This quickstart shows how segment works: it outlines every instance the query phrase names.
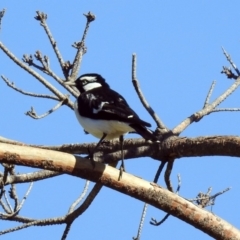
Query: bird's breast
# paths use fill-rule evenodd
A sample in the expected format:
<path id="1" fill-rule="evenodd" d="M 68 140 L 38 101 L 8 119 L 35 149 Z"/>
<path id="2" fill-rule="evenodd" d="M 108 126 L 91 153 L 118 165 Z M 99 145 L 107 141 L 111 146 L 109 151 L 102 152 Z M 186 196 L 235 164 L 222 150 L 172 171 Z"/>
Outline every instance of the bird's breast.
<path id="1" fill-rule="evenodd" d="M 103 133 L 107 134 L 106 138 L 104 139 L 109 140 L 116 138 L 119 138 L 120 136 L 125 134 L 131 131 L 134 131 L 134 129 L 130 127 L 128 123 L 121 122 L 116 120 L 114 120 L 92 119 L 87 117 L 82 116 L 79 114 L 78 105 L 77 100 L 74 105 L 74 110 L 77 118 L 79 122 L 85 130 L 94 136 L 100 139 L 103 135 Z"/>

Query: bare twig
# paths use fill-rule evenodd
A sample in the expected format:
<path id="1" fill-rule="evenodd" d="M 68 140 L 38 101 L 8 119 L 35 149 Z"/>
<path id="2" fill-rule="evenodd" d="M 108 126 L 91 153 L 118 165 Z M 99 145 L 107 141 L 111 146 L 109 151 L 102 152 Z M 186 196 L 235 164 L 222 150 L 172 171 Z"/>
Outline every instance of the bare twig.
<path id="1" fill-rule="evenodd" d="M 133 237 L 133 240 L 140 240 L 140 238 L 144 222 L 147 211 L 148 205 L 147 203 L 144 203 L 144 205 L 140 221 L 138 229 L 137 237 Z"/>
<path id="2" fill-rule="evenodd" d="M 4 10 L 0 11 L 0 31 L 1 29 L 2 19 L 6 11 L 6 9 L 2 9 Z"/>
<path id="3" fill-rule="evenodd" d="M 223 194 L 231 189 L 230 187 L 227 188 L 211 196 L 210 194 L 211 194 L 212 189 L 211 187 L 209 188 L 208 189 L 207 193 L 204 193 L 200 192 L 195 199 L 187 199 L 191 202 L 196 202 L 200 207 L 205 208 L 205 207 L 214 205 L 215 203 L 216 198 L 220 195 Z"/>
<path id="4" fill-rule="evenodd" d="M 12 213 L 13 211 L 12 207 L 9 201 L 5 191 L 4 190 L 4 194 L 3 194 L 6 204 L 4 208 L 3 206 L 4 210 L 9 209 L 5 212 L 9 213 Z M 4 205 L 2 204 L 1 204 L 2 206 Z"/>
<path id="5" fill-rule="evenodd" d="M 161 173 L 166 163 L 165 161 L 161 161 L 160 165 L 155 175 L 154 180 L 154 181 L 152 182 L 157 183 Z"/>
<path id="6" fill-rule="evenodd" d="M 58 109 L 59 108 L 63 105 L 66 100 L 63 100 L 61 101 L 55 106 L 51 109 L 45 113 L 39 116 L 36 113 L 33 107 L 31 107 L 31 110 L 25 113 L 27 115 L 35 119 L 39 119 L 43 118 L 47 116 Z"/>
<path id="7" fill-rule="evenodd" d="M 237 67 L 232 60 L 230 55 L 226 52 L 226 50 L 222 47 L 223 52 L 225 56 L 229 62 L 236 72 L 238 76 L 240 76 L 240 72 Z"/>
<path id="8" fill-rule="evenodd" d="M 86 180 L 84 188 L 81 194 L 78 198 L 71 206 L 69 209 L 68 213 L 74 212 L 73 211 L 75 208 L 82 200 L 85 196 L 88 190 L 89 185 L 90 181 Z"/>
<path id="9" fill-rule="evenodd" d="M 61 175 L 62 174 L 54 171 L 46 170 L 40 170 L 40 171 L 29 173 L 23 174 L 19 174 L 11 176 L 8 176 L 5 183 L 5 186 L 14 183 L 25 183 L 38 181 L 53 177 Z M 0 179 L 1 181 L 1 177 Z"/>
<path id="10" fill-rule="evenodd" d="M 61 240 L 63 240 L 67 239 L 68 234 L 70 230 L 71 226 L 73 222 L 70 222 L 69 224 L 68 222 L 64 230 L 63 234 L 61 238 Z"/>
<path id="11" fill-rule="evenodd" d="M 89 27 L 90 23 L 95 20 L 95 15 L 90 12 L 88 14 L 84 14 L 85 17 L 86 15 L 87 21 L 84 32 L 82 38 L 82 40 L 78 43 L 74 43 L 76 44 L 72 45 L 78 49 L 74 60 L 72 66 L 72 72 L 70 77 L 73 82 L 77 77 L 80 67 L 82 59 L 83 54 L 86 52 L 85 41 Z"/>
<path id="12" fill-rule="evenodd" d="M 7 205 L 2 201 L 4 200 L 0 199 L 0 204 L 5 212 L 5 213 L 10 214 L 12 213 L 11 205 L 8 206 L 8 203 Z M 0 213 L 0 218 L 1 220 L 1 216 L 4 214 L 2 213 Z"/>
<path id="13" fill-rule="evenodd" d="M 2 49 L 9 58 L 15 62 L 15 63 L 26 71 L 34 77 L 39 81 L 48 89 L 53 93 L 61 100 L 65 100 L 65 95 L 63 94 L 51 84 L 43 78 L 43 77 L 33 70 L 28 66 L 22 62 L 17 58 L 15 57 L 13 53 L 12 53 L 4 46 L 2 42 L 0 42 L 0 49 Z M 68 98 L 68 100 L 65 104 L 71 108 L 73 109 L 73 104 Z"/>
<path id="14" fill-rule="evenodd" d="M 102 184 L 98 183 L 96 183 L 89 194 L 88 195 L 82 204 L 74 211 L 67 215 L 67 221 L 73 220 L 80 216 L 81 214 L 87 210 L 87 209 L 91 204 L 103 186 Z"/>
<path id="15" fill-rule="evenodd" d="M 151 218 L 150 224 L 156 226 L 158 226 L 165 222 L 170 215 L 171 214 L 166 214 L 161 221 L 157 221 L 155 218 Z"/>
<path id="16" fill-rule="evenodd" d="M 14 83 L 9 81 L 7 78 L 1 75 L 1 77 L 5 82 L 8 86 L 17 91 L 25 95 L 31 96 L 34 97 L 46 98 L 56 100 L 58 101 L 59 100 L 56 96 L 50 95 L 40 94 L 29 92 L 27 92 L 21 89 L 16 87 Z"/>
<path id="17" fill-rule="evenodd" d="M 158 226 L 165 222 L 167 219 L 171 214 L 167 213 L 163 218 L 162 220 L 158 221 L 154 218 L 151 218 L 150 224 L 156 226 Z M 177 175 L 178 181 L 178 186 L 175 193 L 178 195 L 180 189 L 181 183 L 181 181 L 180 174 Z"/>
<path id="18" fill-rule="evenodd" d="M 40 51 L 36 51 L 36 52 L 34 55 L 39 62 L 43 65 L 41 66 L 40 66 L 34 63 L 32 55 L 30 55 L 24 54 L 22 60 L 30 66 L 32 66 L 43 72 L 48 75 L 52 77 L 62 86 L 71 93 L 74 97 L 78 97 L 79 93 L 77 92 L 71 87 L 67 85 L 63 84 L 64 82 L 61 78 L 56 75 L 50 68 L 49 59 L 46 55 L 43 57 Z"/>
<path id="19" fill-rule="evenodd" d="M 174 191 L 171 183 L 170 176 L 172 171 L 174 160 L 175 159 L 169 159 L 169 162 L 168 160 L 167 166 L 164 177 L 166 185 L 168 190 L 172 192 Z"/>
<path id="20" fill-rule="evenodd" d="M 209 104 L 204 108 L 201 110 L 193 114 L 182 122 L 172 130 L 172 132 L 174 135 L 178 135 L 188 127 L 191 123 L 199 121 L 200 119 L 209 114 L 219 105 L 231 94 L 239 87 L 240 83 L 240 77 L 238 77 L 236 81 L 221 95 L 215 100 L 210 104 Z"/>
<path id="21" fill-rule="evenodd" d="M 32 188 L 33 184 L 33 182 L 31 182 L 27 191 L 20 204 L 15 205 L 14 211 L 11 211 L 11 213 L 5 214 L 2 213 L 1 216 L 1 218 L 11 218 L 17 215 L 23 206 L 23 205 L 29 194 Z"/>
<path id="22" fill-rule="evenodd" d="M 16 227 L 11 228 L 1 231 L 0 230 L 0 235 L 4 235 L 4 234 L 20 230 L 28 227 L 35 226 L 44 226 L 58 224 L 63 224 L 64 222 L 64 217 L 62 218 L 54 218 L 39 220 L 30 221 L 30 222 L 20 225 Z M 8 220 L 7 218 L 6 220 Z"/>
<path id="23" fill-rule="evenodd" d="M 47 14 L 42 13 L 44 12 L 36 11 L 37 15 L 36 17 L 35 15 L 35 19 L 41 22 L 41 25 L 44 29 L 47 35 L 55 53 L 59 62 L 64 75 L 67 80 L 68 77 L 68 73 L 64 70 L 66 69 L 65 66 L 64 61 L 57 46 L 57 44 L 53 37 L 51 32 L 46 22 L 47 16 Z"/>
<path id="24" fill-rule="evenodd" d="M 232 111 L 232 112 L 236 111 L 240 111 L 240 108 L 219 108 L 212 110 L 212 112 L 216 112 L 227 111 Z"/>
<path id="25" fill-rule="evenodd" d="M 148 103 L 144 96 L 143 95 L 142 91 L 141 91 L 139 83 L 137 79 L 136 72 L 136 54 L 133 54 L 132 57 L 132 82 L 135 89 L 137 93 L 140 100 L 144 107 L 148 112 L 154 120 L 156 123 L 158 128 L 161 129 L 161 133 L 164 133 L 168 131 L 167 127 L 164 124 L 160 119 L 158 116 Z"/>
<path id="26" fill-rule="evenodd" d="M 178 181 L 178 186 L 175 193 L 178 194 L 180 190 L 181 184 L 181 178 L 180 174 L 177 175 Z"/>
<path id="27" fill-rule="evenodd" d="M 213 81 L 210 88 L 206 98 L 204 104 L 203 108 L 205 108 L 209 103 L 210 98 L 212 94 L 214 88 L 216 84 L 216 81 Z"/>
<path id="28" fill-rule="evenodd" d="M 139 225 L 138 230 L 137 237 L 132 239 L 136 240 L 140 240 L 140 236 L 142 231 L 143 226 L 146 214 L 148 205 L 149 204 L 145 203 L 143 209 L 142 214 Z M 166 163 L 165 161 L 161 161 L 160 165 L 155 175 L 154 180 L 153 182 L 156 183 L 157 183 L 157 182 L 162 171 Z"/>

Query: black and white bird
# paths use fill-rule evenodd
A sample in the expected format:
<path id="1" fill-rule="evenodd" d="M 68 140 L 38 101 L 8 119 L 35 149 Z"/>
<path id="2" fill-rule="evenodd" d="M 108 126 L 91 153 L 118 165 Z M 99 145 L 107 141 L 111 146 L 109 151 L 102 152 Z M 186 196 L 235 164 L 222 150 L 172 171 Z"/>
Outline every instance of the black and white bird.
<path id="1" fill-rule="evenodd" d="M 122 161 L 120 169 L 120 178 L 124 170 L 123 153 L 123 136 L 129 132 L 135 132 L 142 136 L 145 140 L 151 140 L 155 139 L 152 131 L 147 128 L 152 126 L 147 122 L 141 120 L 134 110 L 132 110 L 125 99 L 118 93 L 110 88 L 103 77 L 101 75 L 94 73 L 90 73 L 79 76 L 73 83 L 69 81 L 64 84 L 75 86 L 79 90 L 80 94 L 74 105 L 74 109 L 77 119 L 84 129 L 87 132 L 100 139 L 93 152 L 91 157 L 103 140 L 110 140 L 118 138 L 121 144 L 122 157 Z"/>

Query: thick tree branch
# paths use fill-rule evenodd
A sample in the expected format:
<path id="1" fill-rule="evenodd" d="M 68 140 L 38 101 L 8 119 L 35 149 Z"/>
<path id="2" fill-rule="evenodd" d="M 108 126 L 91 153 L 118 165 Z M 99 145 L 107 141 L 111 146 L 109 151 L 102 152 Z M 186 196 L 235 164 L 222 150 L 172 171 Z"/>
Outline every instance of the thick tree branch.
<path id="1" fill-rule="evenodd" d="M 78 157 L 65 153 L 28 147 L 0 143 L 0 161 L 6 163 L 21 165 L 58 171 L 82 178 L 97 182 L 115 190 L 123 193 L 140 200 L 146 202 L 155 207 L 169 213 L 174 216 L 188 223 L 206 233 L 212 237 L 218 239 L 240 239 L 240 232 L 234 227 L 217 216 L 209 212 L 198 207 L 175 194 L 161 187 L 154 186 L 148 182 L 132 175 L 125 173 L 120 181 L 118 181 L 119 174 L 119 170 L 97 162 L 95 167 L 93 170 L 91 163 L 86 159 Z"/>
<path id="2" fill-rule="evenodd" d="M 240 157 L 240 137 L 236 136 L 212 136 L 200 137 L 202 136 L 194 138 L 176 137 L 173 139 L 167 139 L 159 143 L 151 143 L 147 142 L 142 139 L 126 139 L 124 142 L 124 147 L 126 155 L 124 155 L 126 160 L 131 158 L 146 157 L 151 157 L 154 159 L 167 162 L 168 160 L 165 156 L 170 156 L 176 159 L 186 157 L 211 156 L 225 156 Z M 88 154 L 88 149 L 92 150 L 97 143 L 81 144 L 66 144 L 58 146 L 29 145 L 17 142 L 13 142 L 13 144 L 21 146 L 28 146 L 45 149 L 54 150 L 68 153 L 79 154 Z M 109 142 L 99 147 L 99 151 L 101 151 L 101 155 L 96 154 L 94 157 L 95 161 L 101 162 L 105 161 L 109 163 L 115 162 L 121 159 L 121 151 L 119 151 L 119 141 L 113 141 L 109 146 Z M 8 141 L 1 141 L 0 137 L 0 142 L 12 143 Z M 112 150 L 110 145 L 112 144 Z"/>

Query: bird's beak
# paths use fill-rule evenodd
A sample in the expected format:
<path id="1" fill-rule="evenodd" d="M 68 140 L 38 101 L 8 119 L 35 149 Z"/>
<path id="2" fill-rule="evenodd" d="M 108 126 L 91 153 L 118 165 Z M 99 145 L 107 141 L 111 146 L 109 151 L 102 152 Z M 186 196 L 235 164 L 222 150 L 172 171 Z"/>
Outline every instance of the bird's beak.
<path id="1" fill-rule="evenodd" d="M 62 84 L 66 85 L 71 86 L 76 86 L 75 82 L 73 81 L 66 81 Z"/>

